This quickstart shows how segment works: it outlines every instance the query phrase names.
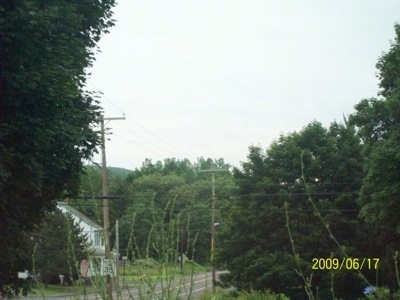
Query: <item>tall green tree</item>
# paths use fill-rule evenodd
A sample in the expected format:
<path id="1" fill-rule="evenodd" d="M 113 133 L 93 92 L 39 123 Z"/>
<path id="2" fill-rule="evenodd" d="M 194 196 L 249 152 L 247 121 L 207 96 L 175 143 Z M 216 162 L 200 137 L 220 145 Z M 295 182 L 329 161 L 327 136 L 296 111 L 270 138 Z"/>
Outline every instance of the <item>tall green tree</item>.
<path id="1" fill-rule="evenodd" d="M 400 193 L 400 24 L 395 24 L 395 40 L 391 43 L 389 51 L 383 54 L 379 59 L 377 65 L 380 90 L 378 98 L 364 99 L 355 106 L 356 112 L 350 116 L 350 122 L 356 126 L 359 134 L 364 143 L 363 155 L 364 159 L 364 167 L 363 182 L 360 192 L 359 200 L 361 207 L 360 217 L 366 224 L 371 233 L 370 235 L 375 241 L 373 251 L 382 258 L 379 278 L 392 288 L 398 285 L 395 280 L 393 255 L 400 249 L 400 220 L 398 216 L 400 209 L 399 197 Z"/>
<path id="2" fill-rule="evenodd" d="M 33 231 L 28 234 L 30 238 L 32 262 L 31 264 L 35 266 L 35 276 L 39 276 L 40 281 L 47 286 L 50 283 L 59 283 L 59 274 L 64 275 L 65 282 L 71 282 L 78 278 L 78 268 L 79 262 L 83 259 L 88 259 L 90 254 L 87 239 L 78 224 L 75 223 L 69 214 L 65 215 L 57 209 L 56 211 L 46 214 L 41 224 Z"/>
<path id="3" fill-rule="evenodd" d="M 395 26 L 396 37 L 388 52 L 382 55 L 378 61 L 377 66 L 381 89 L 380 94 L 383 98 L 364 99 L 355 106 L 356 112 L 351 116 L 350 121 L 357 126 L 359 134 L 365 145 L 364 153 L 365 163 L 365 178 L 361 193 L 360 200 L 363 206 L 362 214 L 368 222 L 388 228 L 397 229 L 400 233 L 400 220 L 393 215 L 400 207 L 398 196 L 400 192 L 400 81 L 400 25 Z"/>
<path id="4" fill-rule="evenodd" d="M 17 293 L 24 283 L 17 278 L 17 272 L 27 267 L 29 258 L 25 257 L 26 249 L 20 238 L 22 232 L 41 220 L 46 209 L 54 208 L 53 200 L 67 193 L 76 192 L 83 159 L 89 158 L 100 142 L 98 133 L 94 127 L 100 116 L 100 109 L 95 95 L 84 91 L 86 71 L 93 63 L 97 42 L 113 23 L 111 9 L 115 5 L 114 0 L 94 1 L 73 1 L 18 0 L 16 1 L 1 1 L 0 7 L 0 202 L 0 278 L 0 293 L 7 296 Z"/>
<path id="5" fill-rule="evenodd" d="M 228 224 L 221 236 L 222 242 L 217 250 L 219 263 L 226 266 L 230 273 L 222 280 L 242 290 L 260 290 L 271 289 L 276 292 L 281 292 L 296 299 L 307 299 L 303 289 L 304 283 L 295 271 L 296 266 L 287 228 L 288 222 L 304 276 L 312 277 L 312 289 L 314 293 L 318 289 L 320 297 L 327 298 L 331 296 L 330 275 L 326 270 L 316 271 L 311 269 L 312 257 L 330 257 L 332 253 L 339 256 L 343 254 L 334 242 L 309 202 L 303 179 L 307 182 L 311 196 L 321 216 L 348 251 L 356 255 L 355 240 L 358 225 L 356 220 L 358 211 L 356 199 L 361 180 L 362 168 L 359 139 L 355 136 L 355 129 L 348 125 L 333 123 L 328 130 L 317 122 L 312 122 L 301 130 L 281 137 L 271 144 L 265 152 L 260 147 L 250 147 L 247 161 L 242 164 L 242 168 L 234 170 L 234 176 L 238 189 L 238 194 L 232 203 L 227 220 Z M 343 272 L 335 274 L 338 285 L 336 296 L 347 298 L 355 298 L 362 295 L 361 281 L 353 274 Z M 288 205 L 289 222 L 286 220 L 285 201 Z M 353 285 L 353 289 L 344 289 L 345 284 Z"/>

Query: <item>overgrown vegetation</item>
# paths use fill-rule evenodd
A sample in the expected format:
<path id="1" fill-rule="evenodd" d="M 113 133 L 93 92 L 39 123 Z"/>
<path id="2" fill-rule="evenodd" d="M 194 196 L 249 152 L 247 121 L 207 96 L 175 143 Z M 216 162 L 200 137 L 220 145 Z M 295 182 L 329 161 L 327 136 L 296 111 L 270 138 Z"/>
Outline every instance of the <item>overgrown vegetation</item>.
<path id="1" fill-rule="evenodd" d="M 67 284 L 71 284 L 79 278 L 77 263 L 91 256 L 90 246 L 81 228 L 73 220 L 69 215 L 64 215 L 61 211 L 57 210 L 46 214 L 44 219 L 40 225 L 33 231 L 29 232 L 26 240 L 30 245 L 33 268 L 32 276 L 36 277 L 36 279 L 46 287 L 50 283 L 54 284 L 60 282 L 60 275 L 63 276 L 63 281 Z"/>
<path id="2" fill-rule="evenodd" d="M 110 201 L 110 214 L 111 224 L 119 220 L 120 245 L 121 253 L 131 259 L 147 257 L 159 258 L 159 254 L 153 246 L 158 240 L 163 228 L 157 227 L 153 224 L 169 224 L 170 220 L 179 217 L 179 229 L 180 245 L 184 250 L 188 258 L 200 264 L 209 263 L 210 256 L 211 184 L 211 178 L 209 174 L 197 172 L 200 170 L 209 169 L 213 167 L 227 169 L 231 167 L 221 159 L 216 160 L 200 158 L 195 164 L 187 160 L 168 159 L 163 163 L 146 160 L 141 168 L 132 172 L 124 178 L 109 172 L 109 194 L 121 196 L 123 198 Z M 229 197 L 234 194 L 234 185 L 232 175 L 228 172 L 216 175 L 216 187 L 218 199 L 217 221 L 223 226 L 221 213 L 229 204 Z M 93 166 L 88 166 L 86 174 L 83 178 L 82 193 L 89 196 L 101 194 L 101 174 L 99 169 Z M 102 224 L 102 204 L 97 200 L 70 200 L 70 204 L 75 206 L 88 216 Z M 172 211 L 165 215 L 165 209 L 169 204 L 172 198 L 175 204 L 168 208 Z M 196 248 L 189 240 L 197 235 Z M 136 248 L 145 249 L 145 253 L 137 253 Z M 112 237 L 115 241 L 115 225 L 112 229 Z"/>

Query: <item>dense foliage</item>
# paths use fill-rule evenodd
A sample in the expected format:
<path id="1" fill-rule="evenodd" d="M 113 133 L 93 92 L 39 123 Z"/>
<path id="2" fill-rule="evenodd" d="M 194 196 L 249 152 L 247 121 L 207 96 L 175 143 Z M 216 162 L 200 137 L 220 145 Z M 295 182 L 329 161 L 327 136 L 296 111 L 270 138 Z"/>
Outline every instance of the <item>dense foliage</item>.
<path id="1" fill-rule="evenodd" d="M 82 259 L 86 259 L 91 255 L 86 237 L 79 225 L 74 222 L 70 215 L 64 215 L 61 211 L 57 210 L 46 214 L 42 222 L 35 229 L 27 234 L 27 241 L 31 246 L 31 253 L 33 269 L 32 276 L 36 277 L 41 282 L 46 286 L 50 283 L 59 283 L 60 280 L 59 275 L 64 275 L 64 282 L 70 283 L 78 278 L 79 263 Z"/>
<path id="2" fill-rule="evenodd" d="M 356 113 L 350 117 L 351 122 L 357 126 L 359 136 L 363 139 L 365 164 L 364 168 L 365 176 L 364 183 L 361 192 L 360 200 L 363 205 L 362 216 L 370 223 L 383 229 L 400 231 L 400 221 L 396 213 L 400 208 L 398 197 L 400 193 L 400 149 L 400 25 L 396 25 L 396 39 L 392 44 L 389 52 L 383 55 L 379 60 L 377 64 L 381 90 L 381 98 L 364 99 L 355 106 Z"/>
<path id="3" fill-rule="evenodd" d="M 29 251 L 19 238 L 25 230 L 41 220 L 46 209 L 54 207 L 53 201 L 66 193 L 76 192 L 78 179 L 82 166 L 82 159 L 89 158 L 99 143 L 98 133 L 93 128 L 101 113 L 94 95 L 83 91 L 87 67 L 92 65 L 97 42 L 112 24 L 111 11 L 115 0 L 95 1 L 77 1 L 18 0 L 16 1 L 1 1 L 0 6 L 0 202 L 0 290 L 2 295 L 10 295 L 17 292 L 24 283 L 17 278 L 17 271 L 26 269 L 31 259 L 26 255 Z"/>
<path id="4" fill-rule="evenodd" d="M 122 197 L 110 201 L 110 215 L 113 241 L 115 241 L 116 229 L 114 225 L 116 220 L 119 219 L 119 239 L 121 255 L 127 256 L 131 259 L 158 258 L 159 253 L 151 245 L 156 245 L 161 234 L 163 226 L 167 224 L 173 225 L 179 233 L 180 245 L 188 257 L 199 263 L 209 263 L 210 253 L 211 227 L 211 174 L 199 172 L 200 170 L 221 169 L 227 169 L 231 168 L 222 159 L 216 160 L 200 158 L 195 164 L 186 159 L 180 160 L 172 158 L 155 162 L 146 159 L 141 168 L 133 171 L 126 177 L 121 177 L 111 169 L 108 170 L 109 194 Z M 229 171 L 216 174 L 215 179 L 217 204 L 216 221 L 222 224 L 221 213 L 228 205 L 229 199 L 234 193 L 233 179 Z M 95 196 L 101 194 L 101 172 L 99 168 L 87 165 L 85 174 L 82 179 L 82 194 L 90 196 Z M 77 199 L 69 202 L 88 216 L 102 224 L 102 203 L 95 199 L 91 200 L 81 200 Z"/>
<path id="5" fill-rule="evenodd" d="M 231 272 L 222 280 L 242 290 L 262 290 L 269 288 L 276 292 L 283 292 L 295 299 L 309 299 L 303 287 L 308 285 L 314 298 L 331 299 L 335 298 L 352 299 L 362 297 L 366 287 L 375 283 L 393 290 L 399 289 L 397 252 L 400 248 L 399 196 L 400 178 L 400 129 L 399 125 L 400 89 L 400 25 L 395 25 L 396 37 L 389 51 L 380 57 L 377 66 L 381 89 L 380 98 L 364 99 L 355 106 L 356 112 L 341 124 L 333 123 L 327 130 L 316 122 L 312 122 L 301 130 L 281 137 L 265 151 L 258 147 L 250 147 L 248 161 L 243 163 L 242 167 L 234 170 L 234 176 L 239 192 L 229 211 L 229 225 L 221 236 L 224 242 L 218 250 L 219 264 Z M 380 258 L 378 268 L 367 267 L 360 270 L 312 270 L 312 259 L 328 257 Z"/>
<path id="6" fill-rule="evenodd" d="M 396 279 L 393 256 L 400 248 L 400 220 L 398 212 L 400 211 L 400 93 L 400 25 L 395 25 L 396 37 L 389 50 L 380 57 L 377 64 L 378 74 L 381 88 L 379 98 L 364 99 L 355 106 L 356 111 L 350 118 L 350 122 L 357 127 L 359 135 L 363 142 L 363 152 L 364 166 L 363 181 L 360 191 L 359 201 L 361 208 L 360 216 L 371 230 L 371 236 L 376 243 L 375 252 L 383 258 L 379 277 L 384 279 L 390 288 L 399 287 L 400 283 Z"/>
<path id="7" fill-rule="evenodd" d="M 319 295 L 324 298 L 330 295 L 329 274 L 326 270 L 316 271 L 311 270 L 311 263 L 313 258 L 331 257 L 332 253 L 336 256 L 344 255 L 330 237 L 309 202 L 303 179 L 306 181 L 320 214 L 329 224 L 332 231 L 353 256 L 360 255 L 356 242 L 358 206 L 356 200 L 361 181 L 362 168 L 359 143 L 353 127 L 334 123 L 326 130 L 320 123 L 312 122 L 301 131 L 282 136 L 269 147 L 265 153 L 258 147 L 251 147 L 247 162 L 243 164 L 243 169 L 235 169 L 234 176 L 238 189 L 238 194 L 229 211 L 229 227 L 222 234 L 223 246 L 218 249 L 219 263 L 231 271 L 223 280 L 243 290 L 271 288 L 274 292 L 282 292 L 296 299 L 307 298 L 304 292 L 304 283 L 295 271 L 294 255 L 286 226 L 290 226 L 293 241 L 305 275 L 312 278 L 312 286 L 319 289 Z M 337 296 L 350 298 L 360 294 L 356 289 L 361 282 L 348 272 L 338 272 L 336 282 L 339 286 Z M 344 289 L 342 284 L 352 284 L 353 291 Z M 284 207 L 287 202 L 289 219 L 287 220 Z M 302 160 L 304 165 L 304 173 L 302 173 Z"/>

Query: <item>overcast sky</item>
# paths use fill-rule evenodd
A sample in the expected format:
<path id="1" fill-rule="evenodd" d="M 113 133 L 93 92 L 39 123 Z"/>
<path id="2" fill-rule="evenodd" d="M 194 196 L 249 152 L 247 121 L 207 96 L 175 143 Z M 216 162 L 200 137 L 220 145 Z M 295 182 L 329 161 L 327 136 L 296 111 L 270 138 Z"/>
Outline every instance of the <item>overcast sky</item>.
<path id="1" fill-rule="evenodd" d="M 194 162 L 199 157 L 224 158 L 225 162 L 239 167 L 241 161 L 247 161 L 248 146 L 259 145 L 266 148 L 281 134 L 300 130 L 314 119 L 328 126 L 334 120 L 341 121 L 344 115 L 354 112 L 353 106 L 363 98 L 376 97 L 378 90 L 375 65 L 379 56 L 390 48 L 390 40 L 394 39 L 394 24 L 400 21 L 400 0 L 311 0 L 307 1 L 285 0 L 172 0 L 166 1 L 132 0 L 120 0 L 114 10 L 115 27 L 99 43 L 101 53 L 97 55 L 88 83 L 88 89 L 103 91 L 102 103 L 106 117 L 119 117 L 125 114 L 126 121 L 112 121 L 107 125 L 113 133 L 107 143 L 107 165 L 132 169 L 139 168 L 146 157 L 155 161 L 173 157 L 180 159 L 187 158 Z M 100 163 L 100 156 L 96 155 L 93 160 Z"/>

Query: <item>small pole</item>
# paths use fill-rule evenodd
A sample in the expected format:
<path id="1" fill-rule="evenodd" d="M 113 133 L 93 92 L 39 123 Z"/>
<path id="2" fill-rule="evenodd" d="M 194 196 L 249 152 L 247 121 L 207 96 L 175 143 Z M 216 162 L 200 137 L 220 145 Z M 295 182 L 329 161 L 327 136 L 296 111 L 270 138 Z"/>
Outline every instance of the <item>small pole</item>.
<path id="1" fill-rule="evenodd" d="M 126 256 L 122 256 L 123 266 L 123 285 L 125 288 L 125 275 L 126 275 L 125 271 L 125 267 L 126 261 L 128 257 Z"/>
<path id="2" fill-rule="evenodd" d="M 180 251 L 181 255 L 180 256 L 180 269 L 182 273 L 183 269 L 183 229 L 181 229 L 180 240 Z"/>
<path id="3" fill-rule="evenodd" d="M 123 272 L 125 277 L 125 261 L 126 261 L 123 256 L 123 269 L 124 271 Z"/>
<path id="4" fill-rule="evenodd" d="M 120 221 L 116 220 L 116 254 L 116 286 L 118 290 L 119 288 L 119 269 L 118 271 L 119 263 L 119 222 Z"/>

